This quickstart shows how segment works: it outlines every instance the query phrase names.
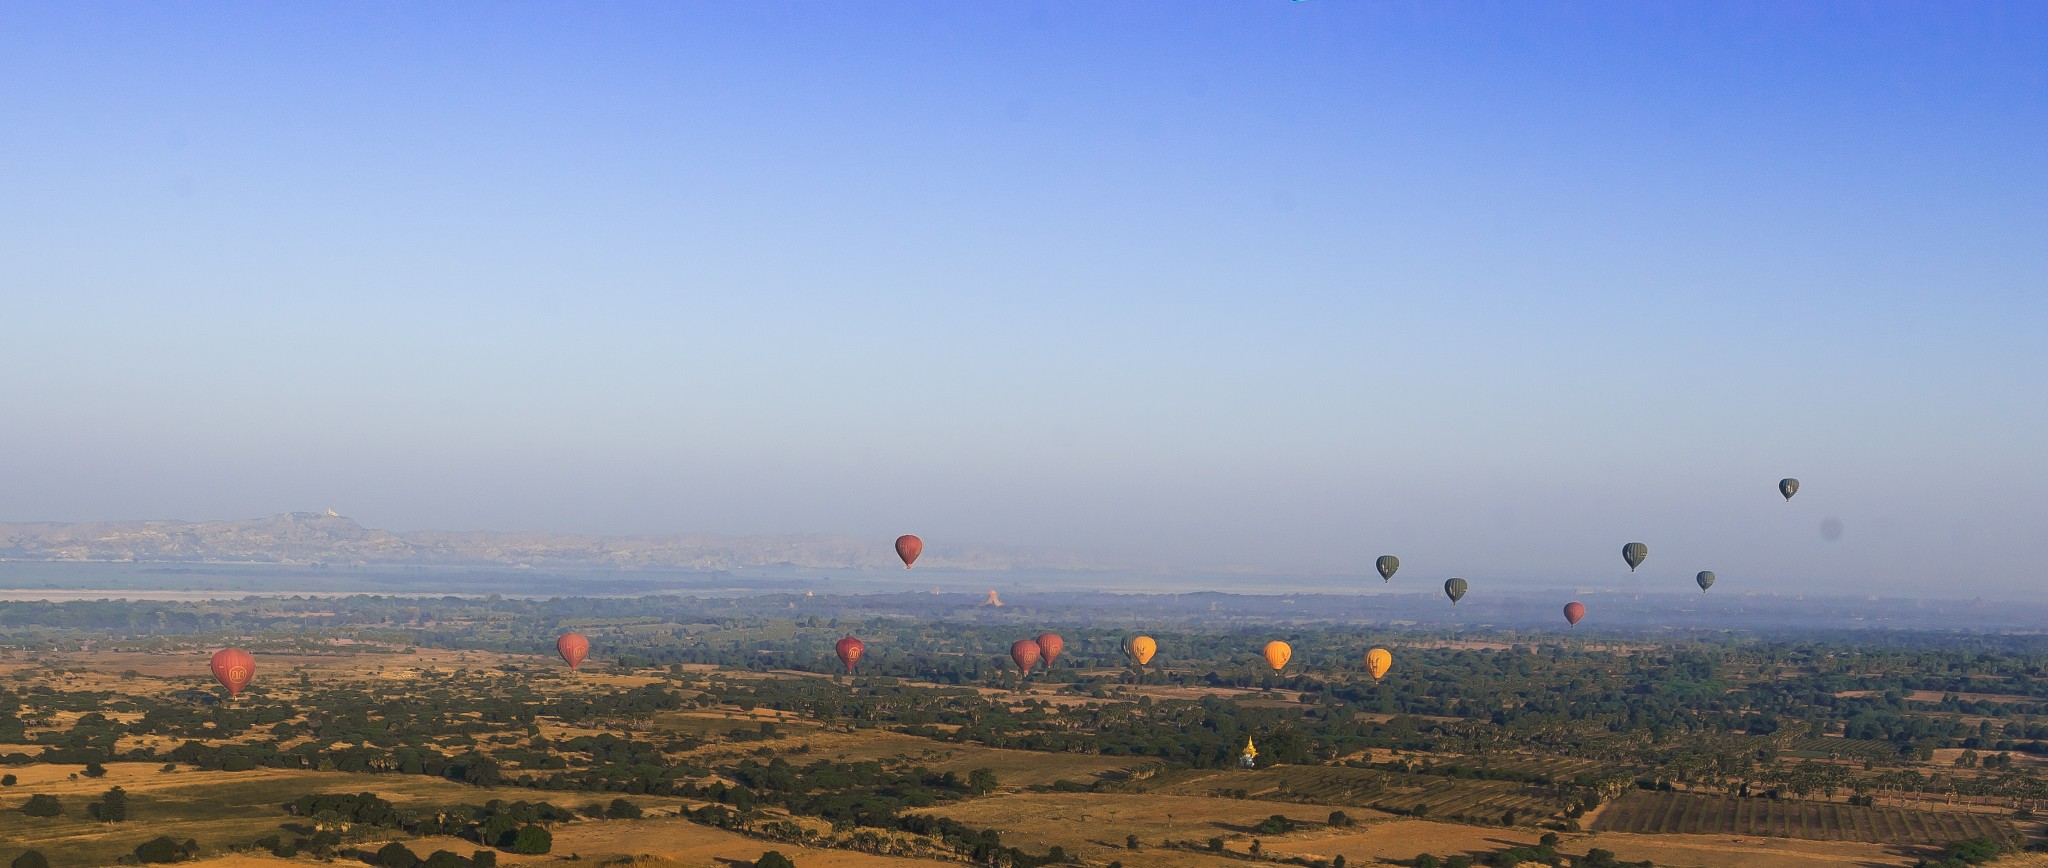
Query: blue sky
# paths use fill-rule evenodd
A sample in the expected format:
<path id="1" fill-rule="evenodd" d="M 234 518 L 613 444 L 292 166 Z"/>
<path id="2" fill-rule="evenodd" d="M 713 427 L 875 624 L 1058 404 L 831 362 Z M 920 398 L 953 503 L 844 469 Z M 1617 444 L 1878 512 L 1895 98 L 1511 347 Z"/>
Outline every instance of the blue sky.
<path id="1" fill-rule="evenodd" d="M 2028 594 L 2042 558 L 2048 242 L 2048 9 L 2034 3 L 1401 4 L 1308 2 L 1052 4 L 6 4 L 0 24 L 0 520 L 235 517 L 332 506 L 375 527 L 842 533 L 1040 545 L 1185 570 L 1252 564 L 1299 572 L 1365 571 L 1386 550 L 1437 572 L 1555 580 L 1611 578 L 1622 542 L 1642 538 L 1671 575 L 1898 589 L 1945 575 Z M 1785 474 L 1808 483 L 1789 507 L 1771 489 Z M 1814 529 L 1832 515 L 1847 531 L 1828 543 Z"/>

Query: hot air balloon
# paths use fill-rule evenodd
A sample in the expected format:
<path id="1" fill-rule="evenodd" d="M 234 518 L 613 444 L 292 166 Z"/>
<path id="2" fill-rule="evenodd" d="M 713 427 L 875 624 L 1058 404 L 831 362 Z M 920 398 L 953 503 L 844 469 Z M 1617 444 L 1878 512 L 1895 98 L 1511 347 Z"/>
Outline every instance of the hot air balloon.
<path id="1" fill-rule="evenodd" d="M 1287 642 L 1277 641 L 1268 642 L 1263 651 L 1263 656 L 1267 664 L 1276 672 L 1281 671 L 1291 658 L 1291 647 Z"/>
<path id="2" fill-rule="evenodd" d="M 1584 617 L 1586 609 L 1582 603 L 1577 601 L 1571 601 L 1564 608 L 1564 614 L 1569 625 L 1574 626 Z"/>
<path id="3" fill-rule="evenodd" d="M 1018 666 L 1023 673 L 1028 675 L 1033 667 L 1039 662 L 1041 655 L 1041 648 L 1035 640 L 1025 639 L 1014 642 L 1010 649 L 1010 657 Z"/>
<path id="4" fill-rule="evenodd" d="M 1389 581 L 1399 568 L 1400 562 L 1397 557 L 1390 555 L 1383 555 L 1376 560 L 1376 569 L 1383 578 L 1383 581 Z"/>
<path id="5" fill-rule="evenodd" d="M 1049 669 L 1063 649 L 1063 640 L 1059 635 L 1052 633 L 1044 633 L 1037 637 L 1036 642 L 1040 649 L 1043 661 Z"/>
<path id="6" fill-rule="evenodd" d="M 564 634 L 558 638 L 556 645 L 558 653 L 574 671 L 586 657 L 590 648 L 590 643 L 587 638 L 578 633 L 570 632 Z"/>
<path id="7" fill-rule="evenodd" d="M 1444 587 L 1445 592 L 1455 606 L 1468 590 L 1468 582 L 1462 578 L 1451 578 L 1445 582 Z"/>
<path id="8" fill-rule="evenodd" d="M 1696 577 L 1696 582 L 1702 591 L 1704 592 L 1713 585 L 1716 580 L 1716 576 L 1714 572 L 1710 571 L 1700 571 Z"/>
<path id="9" fill-rule="evenodd" d="M 1638 542 L 1630 542 L 1623 547 L 1623 556 L 1632 573 L 1646 558 L 1648 552 L 1645 544 Z"/>
<path id="10" fill-rule="evenodd" d="M 1794 478 L 1786 478 L 1780 480 L 1778 484 L 1778 489 L 1786 501 L 1789 501 L 1798 491 L 1800 484 L 1798 479 Z"/>
<path id="11" fill-rule="evenodd" d="M 1392 654 L 1382 647 L 1374 647 L 1367 652 L 1364 659 L 1368 674 L 1376 681 L 1380 680 L 1390 669 L 1392 664 Z"/>
<path id="12" fill-rule="evenodd" d="M 218 651 L 211 656 L 210 669 L 218 681 L 229 691 L 231 699 L 238 697 L 239 692 L 246 687 L 253 677 L 254 671 L 253 655 L 241 648 L 227 648 Z"/>
<path id="13" fill-rule="evenodd" d="M 1129 644 L 1130 654 L 1139 666 L 1146 666 L 1155 655 L 1157 648 L 1157 642 L 1149 636 L 1140 635 L 1131 639 Z"/>
<path id="14" fill-rule="evenodd" d="M 838 641 L 835 646 L 835 650 L 838 657 L 845 666 L 849 674 L 853 673 L 858 662 L 864 653 L 865 647 L 862 641 L 854 637 L 849 636 Z"/>
<path id="15" fill-rule="evenodd" d="M 895 542 L 895 550 L 904 564 L 906 569 L 910 569 L 915 560 L 920 556 L 923 546 L 921 539 L 914 535 L 907 534 L 898 537 Z"/>

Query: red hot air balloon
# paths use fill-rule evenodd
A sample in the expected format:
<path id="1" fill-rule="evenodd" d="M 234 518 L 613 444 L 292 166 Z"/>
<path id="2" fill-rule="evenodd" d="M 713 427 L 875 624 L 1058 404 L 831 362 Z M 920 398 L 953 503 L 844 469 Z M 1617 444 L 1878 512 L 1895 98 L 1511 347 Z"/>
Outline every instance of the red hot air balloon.
<path id="1" fill-rule="evenodd" d="M 590 643 L 587 638 L 578 633 L 568 632 L 558 638 L 556 645 L 558 653 L 573 670 L 577 669 L 582 661 L 586 658 L 590 648 Z"/>
<path id="2" fill-rule="evenodd" d="M 1035 641 L 1040 649 L 1043 661 L 1049 669 L 1063 649 L 1063 638 L 1053 633 L 1045 633 L 1037 637 Z"/>
<path id="3" fill-rule="evenodd" d="M 218 681 L 229 690 L 231 699 L 236 698 L 252 679 L 254 672 L 254 663 L 252 655 L 243 649 L 235 648 L 225 648 L 213 654 L 210 663 L 210 669 Z"/>
<path id="4" fill-rule="evenodd" d="M 895 550 L 904 564 L 906 569 L 910 569 L 915 560 L 921 555 L 923 544 L 920 538 L 914 535 L 905 534 L 897 538 L 895 542 Z"/>
<path id="5" fill-rule="evenodd" d="M 1583 603 L 1576 601 L 1571 601 L 1564 608 L 1564 614 L 1568 624 L 1574 626 L 1584 617 L 1586 609 Z"/>
<path id="6" fill-rule="evenodd" d="M 1024 674 L 1028 674 L 1039 661 L 1041 656 L 1041 648 L 1035 640 L 1019 640 L 1012 645 L 1010 651 L 1011 658 L 1017 664 Z"/>
<path id="7" fill-rule="evenodd" d="M 861 640 L 849 636 L 838 641 L 835 648 L 838 657 L 845 666 L 849 674 L 853 673 L 858 662 L 864 653 L 865 647 Z"/>

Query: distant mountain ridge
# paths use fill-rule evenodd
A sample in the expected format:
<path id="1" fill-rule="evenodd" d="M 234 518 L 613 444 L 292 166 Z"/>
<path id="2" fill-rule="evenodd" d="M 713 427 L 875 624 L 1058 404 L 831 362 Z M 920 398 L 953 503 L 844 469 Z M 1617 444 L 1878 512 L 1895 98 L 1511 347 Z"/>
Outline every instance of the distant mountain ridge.
<path id="1" fill-rule="evenodd" d="M 714 570 L 783 566 L 841 569 L 865 569 L 899 566 L 888 539 L 876 541 L 827 535 L 733 536 L 702 534 L 618 537 L 537 532 L 399 532 L 371 529 L 333 512 L 295 512 L 241 521 L 143 521 L 62 523 L 0 523 L 0 559 L 42 561 L 188 562 L 293 564 L 438 565 L 474 564 Z M 986 547 L 938 548 L 928 551 L 918 565 L 960 569 L 1100 569 L 1105 567 L 1074 556 L 1045 551 Z"/>

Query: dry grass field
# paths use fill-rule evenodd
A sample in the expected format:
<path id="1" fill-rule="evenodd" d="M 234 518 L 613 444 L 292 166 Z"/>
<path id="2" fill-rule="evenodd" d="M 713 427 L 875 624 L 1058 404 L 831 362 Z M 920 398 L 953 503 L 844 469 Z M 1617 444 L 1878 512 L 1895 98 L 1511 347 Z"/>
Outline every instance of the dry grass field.
<path id="1" fill-rule="evenodd" d="M 1602 810 L 1593 826 L 1594 830 L 1643 834 L 1703 834 L 1745 837 L 1770 836 L 1821 841 L 1930 846 L 1978 837 L 2009 841 L 2024 840 L 2011 821 L 2003 817 L 1982 812 L 1921 810 L 1892 806 L 1851 806 L 1846 804 L 1795 800 L 1742 799 L 1706 794 L 1630 791 Z"/>

